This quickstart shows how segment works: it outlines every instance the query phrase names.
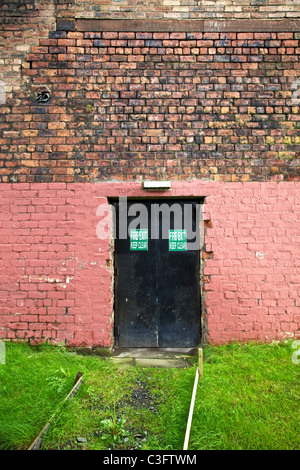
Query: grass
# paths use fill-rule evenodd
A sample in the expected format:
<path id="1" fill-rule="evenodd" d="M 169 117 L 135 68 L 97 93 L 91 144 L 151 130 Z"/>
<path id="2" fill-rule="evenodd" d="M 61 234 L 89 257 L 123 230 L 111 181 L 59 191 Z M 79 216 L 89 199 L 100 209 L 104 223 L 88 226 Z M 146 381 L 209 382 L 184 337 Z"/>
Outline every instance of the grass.
<path id="1" fill-rule="evenodd" d="M 121 449 L 182 450 L 187 420 L 197 364 L 197 358 L 191 367 L 184 369 L 139 368 L 115 363 L 109 358 L 79 355 L 61 348 L 48 345 L 32 346 L 26 344 L 6 343 L 6 365 L 0 365 L 0 449 L 26 449 L 54 413 L 54 418 L 43 444 L 43 449 L 74 449 L 78 448 L 92 450 Z M 211 346 L 204 347 L 204 378 L 198 382 L 198 386 L 188 450 L 299 450 L 299 379 L 300 365 L 292 363 L 292 342 L 286 342 L 266 344 L 233 344 L 215 347 Z M 83 384 L 73 399 L 59 406 L 74 384 L 75 376 L 79 370 L 83 373 Z M 84 437 L 83 443 L 77 443 L 77 437 Z"/>

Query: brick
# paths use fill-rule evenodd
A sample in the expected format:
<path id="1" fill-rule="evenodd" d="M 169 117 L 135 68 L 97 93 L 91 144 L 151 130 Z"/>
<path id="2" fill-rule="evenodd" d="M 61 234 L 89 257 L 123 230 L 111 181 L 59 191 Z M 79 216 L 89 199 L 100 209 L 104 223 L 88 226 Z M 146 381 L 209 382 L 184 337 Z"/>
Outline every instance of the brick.
<path id="1" fill-rule="evenodd" d="M 23 324 L 25 329 L 8 330 L 5 337 L 41 339 L 46 337 L 72 341 L 100 341 L 110 344 L 107 332 L 90 334 L 95 325 L 90 313 L 97 304 L 100 325 L 111 315 L 110 270 L 99 273 L 104 291 L 95 288 L 96 278 L 87 276 L 87 263 L 80 269 L 82 260 L 95 260 L 105 267 L 110 256 L 108 243 L 100 245 L 95 237 L 94 213 L 89 212 L 96 195 L 118 197 L 119 193 L 112 181 L 120 180 L 129 195 L 145 196 L 143 192 L 133 192 L 129 182 L 134 182 L 139 188 L 141 179 L 170 179 L 181 194 L 205 197 L 210 216 L 206 219 L 206 242 L 203 256 L 206 298 L 205 307 L 209 311 L 208 330 L 213 340 L 223 341 L 238 332 L 237 337 L 251 339 L 265 336 L 270 329 L 294 328 L 291 301 L 297 303 L 297 270 L 299 261 L 296 235 L 291 233 L 297 225 L 297 200 L 299 177 L 297 126 L 297 106 L 291 105 L 292 85 L 298 77 L 299 23 L 295 5 L 288 5 L 284 11 L 291 19 L 272 20 L 280 13 L 280 2 L 242 1 L 236 11 L 229 5 L 218 5 L 217 20 L 210 21 L 216 14 L 215 2 L 204 2 L 200 10 L 176 0 L 167 2 L 164 9 L 143 2 L 136 11 L 125 1 L 122 5 L 94 2 L 80 0 L 68 3 L 68 8 L 60 1 L 54 10 L 41 0 L 41 5 L 48 7 L 33 10 L 2 24 L 2 48 L 0 54 L 0 77 L 7 85 L 7 104 L 0 106 L 0 183 L 3 228 L 0 228 L 1 260 L 4 266 L 0 297 L 9 302 L 8 312 L 20 312 L 19 320 L 12 319 L 11 325 Z M 35 103 L 35 93 L 46 89 L 52 97 L 45 103 Z M 79 332 L 75 328 L 82 314 L 85 318 L 87 331 Z M 240 331 L 232 317 L 247 316 Z M 15 2 L 8 2 L 4 17 L 8 19 Z M 280 324 L 263 318 L 284 316 Z M 256 252 L 266 253 L 267 257 L 257 258 Z M 75 277 L 67 284 L 66 274 Z"/>
<path id="2" fill-rule="evenodd" d="M 68 20 L 58 19 L 57 24 L 57 31 L 63 32 L 68 31 L 75 31 L 76 29 L 75 22 L 71 20 Z"/>
<path id="3" fill-rule="evenodd" d="M 53 38 L 64 39 L 66 38 L 66 32 L 64 31 L 50 31 L 49 34 L 49 38 Z"/>

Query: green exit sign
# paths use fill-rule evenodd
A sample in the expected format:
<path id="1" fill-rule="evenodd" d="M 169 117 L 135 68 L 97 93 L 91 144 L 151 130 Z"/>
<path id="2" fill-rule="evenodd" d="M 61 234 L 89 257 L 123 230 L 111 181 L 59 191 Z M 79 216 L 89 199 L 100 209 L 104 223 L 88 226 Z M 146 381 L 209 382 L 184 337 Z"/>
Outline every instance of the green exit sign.
<path id="1" fill-rule="evenodd" d="M 147 251 L 148 249 L 148 230 L 146 229 L 136 229 L 130 231 L 130 250 L 133 251 Z"/>
<path id="2" fill-rule="evenodd" d="M 169 251 L 187 251 L 187 241 L 186 230 L 170 230 L 169 233 Z"/>

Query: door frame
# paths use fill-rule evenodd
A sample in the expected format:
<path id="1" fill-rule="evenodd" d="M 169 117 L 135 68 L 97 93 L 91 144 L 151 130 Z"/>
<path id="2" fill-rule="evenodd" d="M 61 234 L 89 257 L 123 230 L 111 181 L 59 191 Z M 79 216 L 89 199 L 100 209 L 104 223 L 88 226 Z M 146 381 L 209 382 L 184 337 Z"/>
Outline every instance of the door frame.
<path id="1" fill-rule="evenodd" d="M 113 301 L 113 348 L 119 348 L 119 326 L 117 298 L 116 292 L 118 285 L 117 268 L 115 260 L 116 258 L 116 249 L 115 240 L 113 237 L 113 277 L 112 281 Z M 197 202 L 202 206 L 205 204 L 205 197 L 185 196 L 164 196 L 160 195 L 150 196 L 127 196 L 127 201 L 146 202 L 155 202 L 155 200 L 181 202 L 185 200 Z M 198 279 L 198 302 L 199 308 L 198 312 L 199 344 L 201 344 L 204 331 L 203 330 L 203 304 L 202 300 L 203 288 L 201 280 L 202 276 L 202 245 L 201 243 L 198 252 L 198 263 L 199 268 Z M 119 201 L 119 197 L 108 197 L 108 203 L 113 206 Z M 113 233 L 117 233 L 117 221 L 114 217 L 113 222 Z"/>

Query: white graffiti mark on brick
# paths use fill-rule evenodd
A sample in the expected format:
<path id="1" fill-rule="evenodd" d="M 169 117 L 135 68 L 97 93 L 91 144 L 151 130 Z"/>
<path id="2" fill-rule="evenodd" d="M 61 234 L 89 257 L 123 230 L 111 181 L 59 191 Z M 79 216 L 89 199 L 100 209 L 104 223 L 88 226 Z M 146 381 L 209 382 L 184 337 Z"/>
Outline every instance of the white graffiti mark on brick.
<path id="1" fill-rule="evenodd" d="M 296 106 L 300 105 L 300 78 L 299 78 L 293 82 L 292 86 L 292 90 L 294 90 L 292 96 L 292 104 Z"/>
<path id="2" fill-rule="evenodd" d="M 6 97 L 5 82 L 1 80 L 0 81 L 0 105 L 5 104 L 6 104 Z"/>

